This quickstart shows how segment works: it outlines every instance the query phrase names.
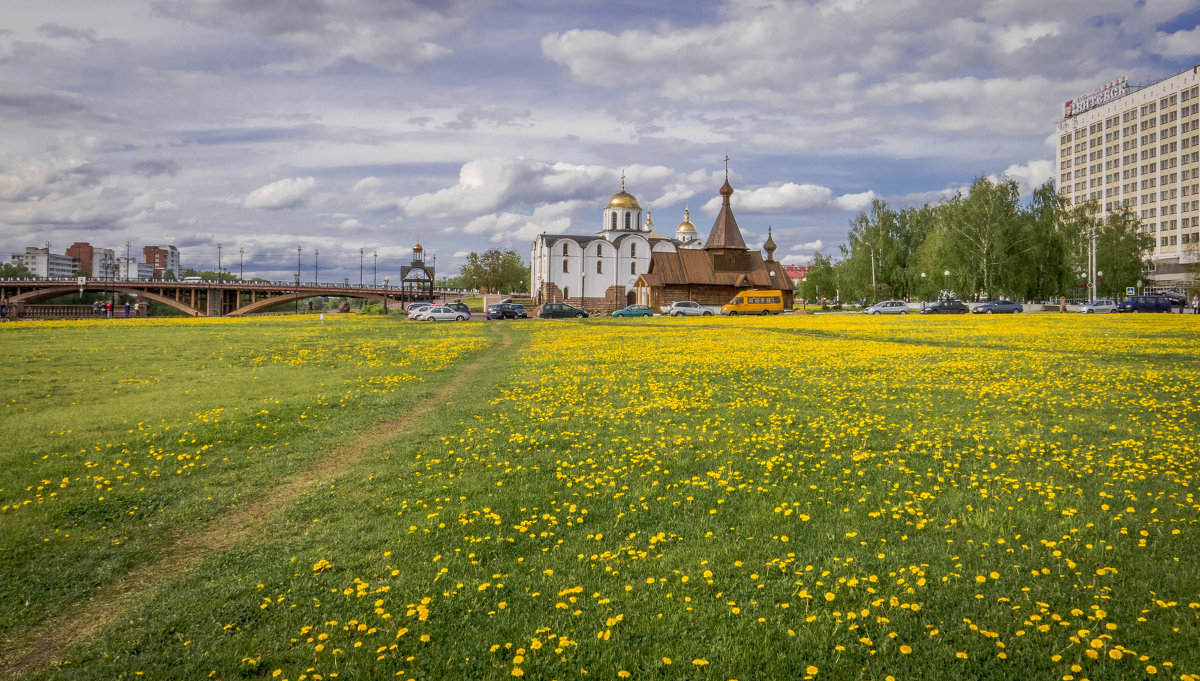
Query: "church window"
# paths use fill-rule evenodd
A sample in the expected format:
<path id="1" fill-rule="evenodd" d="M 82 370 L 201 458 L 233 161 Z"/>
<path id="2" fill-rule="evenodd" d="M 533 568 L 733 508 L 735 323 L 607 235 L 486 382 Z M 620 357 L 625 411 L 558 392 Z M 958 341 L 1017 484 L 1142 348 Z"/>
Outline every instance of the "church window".
<path id="1" fill-rule="evenodd" d="M 631 221 L 632 217 L 631 213 L 627 212 L 625 214 L 625 227 L 624 225 L 625 230 L 631 230 Z"/>
<path id="2" fill-rule="evenodd" d="M 564 273 L 568 273 L 569 271 L 569 261 L 565 259 L 562 262 L 562 272 Z"/>
<path id="3" fill-rule="evenodd" d="M 596 256 L 601 258 L 602 254 L 602 246 L 601 244 L 597 244 L 596 249 Z"/>
<path id="4" fill-rule="evenodd" d="M 637 263 L 632 261 L 631 266 L 631 274 L 637 274 L 636 269 Z"/>
<path id="5" fill-rule="evenodd" d="M 636 248 L 636 243 L 631 243 L 630 246 L 630 257 L 636 257 L 637 253 Z"/>
<path id="6" fill-rule="evenodd" d="M 618 218 L 616 212 L 613 212 L 611 216 L 611 229 L 616 230 L 618 225 Z"/>
<path id="7" fill-rule="evenodd" d="M 603 262 L 604 261 L 598 260 L 596 262 L 596 273 L 598 274 L 602 274 L 603 272 L 602 266 Z"/>
<path id="8" fill-rule="evenodd" d="M 567 257 L 568 253 L 568 244 L 564 242 L 562 250 L 562 255 Z"/>

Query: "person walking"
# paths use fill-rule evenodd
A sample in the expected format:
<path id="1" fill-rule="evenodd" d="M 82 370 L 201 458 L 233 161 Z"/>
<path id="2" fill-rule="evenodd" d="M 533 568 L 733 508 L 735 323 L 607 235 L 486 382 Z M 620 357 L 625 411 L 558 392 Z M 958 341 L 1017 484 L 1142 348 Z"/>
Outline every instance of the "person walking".
<path id="1" fill-rule="evenodd" d="M 130 312 L 131 306 L 128 300 L 124 304 L 125 319 L 130 317 Z"/>
<path id="2" fill-rule="evenodd" d="M 1198 293 L 1193 295 L 1192 304 L 1193 310 L 1193 314 L 1200 314 L 1200 293 Z"/>
<path id="3" fill-rule="evenodd" d="M 111 319 L 113 315 L 113 304 L 111 300 L 110 301 L 106 301 L 105 305 L 105 309 L 106 317 Z"/>
<path id="4" fill-rule="evenodd" d="M 7 300 L 0 300 L 0 320 L 7 320 Z"/>

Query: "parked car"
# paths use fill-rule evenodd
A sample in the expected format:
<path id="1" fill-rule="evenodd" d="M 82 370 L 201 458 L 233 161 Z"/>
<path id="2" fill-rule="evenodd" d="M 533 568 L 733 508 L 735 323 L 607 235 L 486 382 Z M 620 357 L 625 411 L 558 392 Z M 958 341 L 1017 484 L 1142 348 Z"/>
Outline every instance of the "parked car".
<path id="1" fill-rule="evenodd" d="M 676 317 L 681 316 L 710 316 L 713 314 L 712 310 L 693 301 L 675 301 L 663 309 L 663 314 Z"/>
<path id="2" fill-rule="evenodd" d="M 1127 298 L 1119 303 L 1117 307 L 1117 311 L 1122 313 L 1131 312 L 1137 313 L 1146 312 L 1158 312 L 1167 313 L 1171 312 L 1172 306 L 1171 300 L 1168 297 L 1160 295 L 1135 295 Z"/>
<path id="3" fill-rule="evenodd" d="M 907 314 L 909 310 L 906 302 L 901 300 L 884 300 L 868 307 L 863 310 L 864 314 L 878 315 L 883 314 Z"/>
<path id="4" fill-rule="evenodd" d="M 407 309 L 407 315 L 409 319 L 416 319 L 418 314 L 434 306 L 429 303 L 422 303 L 424 304 L 410 305 Z"/>
<path id="5" fill-rule="evenodd" d="M 939 300 L 928 306 L 921 311 L 922 314 L 965 314 L 970 312 L 969 308 L 962 301 L 956 300 Z"/>
<path id="6" fill-rule="evenodd" d="M 545 303 L 538 308 L 536 315 L 541 318 L 584 318 L 590 316 L 586 311 L 575 307 L 565 303 Z"/>
<path id="7" fill-rule="evenodd" d="M 417 302 L 412 302 L 405 306 L 405 312 L 408 313 L 419 307 L 424 306 L 432 305 L 431 301 L 415 301 Z"/>
<path id="8" fill-rule="evenodd" d="M 1112 299 L 1098 299 L 1088 303 L 1078 310 L 1081 313 L 1115 313 L 1117 309 L 1116 301 Z"/>
<path id="9" fill-rule="evenodd" d="M 470 319 L 470 313 L 457 310 L 447 306 L 430 306 L 417 310 L 413 319 L 419 321 L 465 321 Z"/>
<path id="10" fill-rule="evenodd" d="M 610 315 L 615 318 L 628 317 L 649 317 L 653 316 L 652 310 L 648 305 L 634 304 L 613 312 Z"/>
<path id="11" fill-rule="evenodd" d="M 486 314 L 486 319 L 523 319 L 528 317 L 527 311 L 523 305 L 506 302 L 502 302 L 488 306 Z"/>
<path id="12" fill-rule="evenodd" d="M 1023 307 L 1018 303 L 1002 299 L 988 301 L 972 309 L 971 312 L 977 314 L 991 314 L 996 313 L 1003 314 L 1007 313 L 1014 314 L 1023 312 Z"/>
<path id="13" fill-rule="evenodd" d="M 457 301 L 450 303 L 444 303 L 445 306 L 458 311 L 463 312 L 469 315 L 471 311 L 470 307 L 464 303 Z"/>

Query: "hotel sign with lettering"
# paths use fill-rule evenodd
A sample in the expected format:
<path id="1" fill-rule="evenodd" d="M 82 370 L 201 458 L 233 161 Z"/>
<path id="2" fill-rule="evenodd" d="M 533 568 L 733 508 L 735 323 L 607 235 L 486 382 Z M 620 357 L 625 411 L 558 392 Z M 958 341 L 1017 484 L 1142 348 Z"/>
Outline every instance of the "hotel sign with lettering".
<path id="1" fill-rule="evenodd" d="M 1068 118 L 1123 96 L 1128 93 L 1128 85 L 1126 76 L 1108 84 L 1093 91 L 1066 102 L 1064 106 L 1064 117 Z"/>

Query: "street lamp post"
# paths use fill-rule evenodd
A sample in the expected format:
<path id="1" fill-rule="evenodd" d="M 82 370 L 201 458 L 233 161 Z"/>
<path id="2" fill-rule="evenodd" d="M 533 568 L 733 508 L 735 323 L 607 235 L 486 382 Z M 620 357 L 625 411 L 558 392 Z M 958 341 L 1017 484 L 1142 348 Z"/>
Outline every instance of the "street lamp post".
<path id="1" fill-rule="evenodd" d="M 377 260 L 378 254 L 376 250 L 373 254 L 373 287 L 377 287 Z"/>
<path id="2" fill-rule="evenodd" d="M 319 249 L 316 248 L 314 258 L 314 284 L 319 283 Z"/>
<path id="3" fill-rule="evenodd" d="M 239 247 L 239 280 L 244 279 L 244 247 Z"/>
<path id="4" fill-rule="evenodd" d="M 364 248 L 360 248 L 360 278 L 359 287 L 361 288 L 363 285 L 363 266 Z"/>
<path id="5" fill-rule="evenodd" d="M 218 281 L 222 280 L 221 270 L 222 270 L 221 262 L 221 258 L 222 244 L 218 242 L 218 262 L 217 267 Z"/>
<path id="6" fill-rule="evenodd" d="M 950 272 L 948 269 L 944 271 L 944 292 L 949 299 L 948 279 Z"/>
<path id="7" fill-rule="evenodd" d="M 877 295 L 876 275 L 875 268 L 875 258 L 873 245 L 869 245 L 871 257 L 872 296 L 872 302 L 874 302 Z"/>
<path id="8" fill-rule="evenodd" d="M 1103 272 L 1098 270 L 1097 272 L 1096 270 L 1096 275 L 1097 281 L 1098 281 L 1102 280 L 1103 276 Z M 1095 300 L 1096 295 L 1093 295 L 1091 299 Z"/>
<path id="9" fill-rule="evenodd" d="M 125 275 L 125 280 L 129 280 L 129 273 L 130 253 L 131 243 L 127 240 L 125 245 L 126 247 Z"/>
<path id="10" fill-rule="evenodd" d="M 297 264 L 296 283 L 298 287 L 299 285 L 300 276 L 301 270 L 301 247 L 297 246 L 297 258 L 298 256 Z"/>

